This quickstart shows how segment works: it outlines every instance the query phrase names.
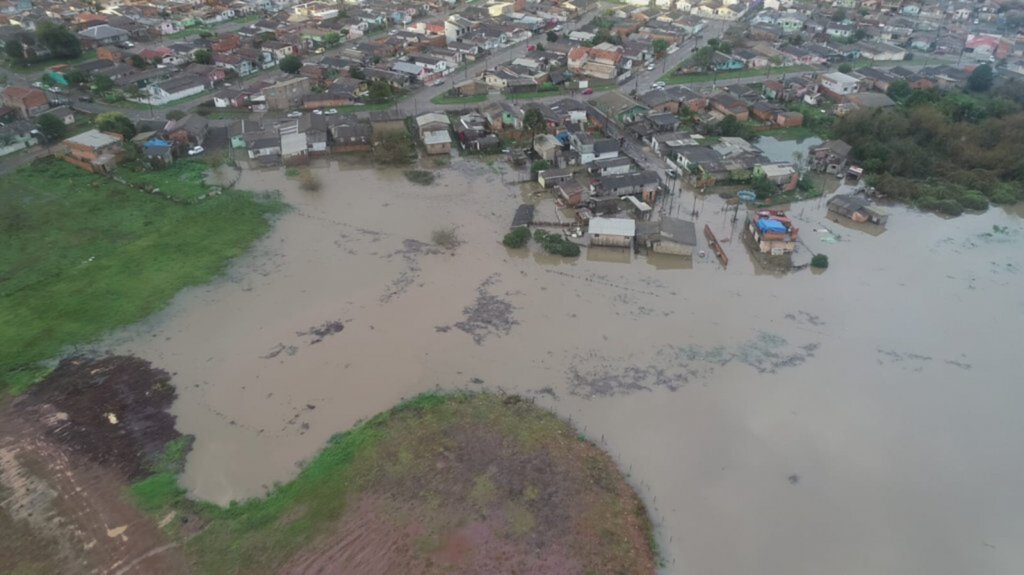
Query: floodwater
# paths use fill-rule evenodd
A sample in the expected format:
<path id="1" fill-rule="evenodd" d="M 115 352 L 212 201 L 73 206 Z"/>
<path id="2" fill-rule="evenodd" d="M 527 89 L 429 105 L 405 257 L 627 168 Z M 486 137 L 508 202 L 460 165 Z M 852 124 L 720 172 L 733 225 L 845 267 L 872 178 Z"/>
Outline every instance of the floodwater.
<path id="1" fill-rule="evenodd" d="M 794 162 L 794 153 L 799 152 L 803 158 L 807 158 L 810 149 L 821 144 L 823 140 L 817 137 L 809 137 L 802 139 L 781 140 L 770 136 L 761 136 L 755 145 L 764 152 L 771 162 Z"/>
<path id="2" fill-rule="evenodd" d="M 700 216 L 720 238 L 733 263 L 724 271 L 712 257 L 679 263 L 612 250 L 593 251 L 576 260 L 513 253 L 499 243 L 523 194 L 481 164 L 455 159 L 432 187 L 412 185 L 401 174 L 328 164 L 314 169 L 326 185 L 320 192 L 304 192 L 280 170 L 243 172 L 241 189 L 278 190 L 295 209 L 281 217 L 270 235 L 231 267 L 225 279 L 181 293 L 165 311 L 115 336 L 109 347 L 137 354 L 174 373 L 180 396 L 173 408 L 179 430 L 197 437 L 182 480 L 193 496 L 223 503 L 260 494 L 276 482 L 287 482 L 333 435 L 413 394 L 436 388 L 490 389 L 533 396 L 609 449 L 651 508 L 668 574 L 1024 573 L 1024 426 L 1020 362 L 1024 309 L 1021 213 L 1000 209 L 950 220 L 893 207 L 887 232 L 875 236 L 827 221 L 822 200 L 793 208 L 809 247 L 828 253 L 832 265 L 825 273 L 757 274 L 738 237 L 739 222 L 709 199 Z M 432 231 L 454 225 L 463 244 L 452 252 L 430 245 Z"/>

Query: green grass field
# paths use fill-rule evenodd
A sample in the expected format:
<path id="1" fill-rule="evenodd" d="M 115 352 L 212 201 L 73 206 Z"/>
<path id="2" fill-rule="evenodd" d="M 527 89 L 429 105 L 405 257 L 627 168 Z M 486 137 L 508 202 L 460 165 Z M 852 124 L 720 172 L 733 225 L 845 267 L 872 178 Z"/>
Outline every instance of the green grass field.
<path id="1" fill-rule="evenodd" d="M 4 67 L 10 70 L 20 74 L 41 72 L 55 65 L 64 64 L 72 65 L 96 58 L 96 50 L 85 50 L 79 57 L 72 59 L 65 59 L 61 60 L 57 59 L 37 62 L 27 64 L 17 63 L 7 59 L 4 60 Z"/>
<path id="2" fill-rule="evenodd" d="M 485 102 L 488 98 L 488 94 L 479 94 L 467 96 L 450 96 L 443 94 L 431 98 L 431 103 L 438 105 L 455 105 L 477 103 Z"/>
<path id="3" fill-rule="evenodd" d="M 427 531 L 425 536 L 408 536 L 413 545 L 395 550 L 414 563 L 425 558 L 455 531 L 484 515 L 504 518 L 496 535 L 519 553 L 537 553 L 536 541 L 557 540 L 580 556 L 590 572 L 630 572 L 629 567 L 646 564 L 653 568 L 653 540 L 645 509 L 609 458 L 556 416 L 521 399 L 485 394 L 461 393 L 445 394 L 431 393 L 415 397 L 331 439 L 322 452 L 303 468 L 296 479 L 274 489 L 265 497 L 223 507 L 189 501 L 168 471 L 179 460 L 183 439 L 169 444 L 157 473 L 131 487 L 137 505 L 158 518 L 171 509 L 199 516 L 205 527 L 183 545 L 198 573 L 276 573 L 298 553 L 306 554 L 338 534 L 338 527 L 360 513 L 406 534 L 405 522 L 410 520 Z M 353 510 L 354 501 L 387 502 L 369 512 Z M 370 552 L 377 542 L 370 536 L 363 543 Z M 177 529 L 173 524 L 167 528 L 174 537 Z"/>
<path id="4" fill-rule="evenodd" d="M 222 271 L 229 260 L 245 252 L 250 244 L 269 230 L 268 216 L 283 208 L 279 202 L 259 201 L 249 193 L 230 191 L 195 205 L 181 204 L 128 188 L 107 178 L 90 174 L 53 158 L 30 165 L 5 176 L 0 193 L 0 291 L 0 390 L 16 393 L 35 382 L 46 371 L 38 363 L 58 355 L 67 346 L 91 342 L 114 328 L 139 320 L 162 308 L 179 289 L 208 281 Z M 156 186 L 183 194 L 195 193 L 182 175 L 195 178 L 196 167 L 190 161 L 179 168 L 147 176 Z"/>
<path id="5" fill-rule="evenodd" d="M 703 83 L 741 78 L 758 77 L 766 76 L 770 73 L 772 78 L 781 78 L 785 74 L 818 70 L 816 66 L 802 65 L 779 67 L 769 69 L 748 69 L 725 72 L 720 72 L 716 75 L 712 73 L 677 75 L 671 72 L 661 77 L 660 80 L 670 85 L 675 84 Z"/>
<path id="6" fill-rule="evenodd" d="M 187 159 L 180 159 L 169 167 L 159 170 L 148 170 L 137 164 L 130 166 L 122 166 L 117 174 L 131 182 L 157 188 L 162 192 L 181 199 L 190 200 L 206 194 L 208 190 L 204 183 L 205 176 L 208 169 L 207 164 L 201 160 Z"/>

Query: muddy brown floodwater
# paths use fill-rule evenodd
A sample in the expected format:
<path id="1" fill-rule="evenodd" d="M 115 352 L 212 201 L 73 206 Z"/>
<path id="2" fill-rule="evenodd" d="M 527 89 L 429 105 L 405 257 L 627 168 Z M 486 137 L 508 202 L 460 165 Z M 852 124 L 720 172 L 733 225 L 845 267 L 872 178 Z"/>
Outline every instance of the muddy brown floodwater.
<path id="1" fill-rule="evenodd" d="M 826 220 L 823 201 L 801 204 L 793 210 L 809 246 L 829 254 L 832 266 L 823 274 L 802 271 L 782 276 L 759 273 L 739 241 L 738 226 L 711 201 L 701 203 L 701 224 L 710 223 L 732 260 L 728 271 L 707 258 L 684 263 L 595 251 L 575 261 L 508 251 L 498 243 L 524 193 L 483 164 L 455 159 L 430 188 L 408 183 L 401 174 L 328 164 L 314 168 L 326 185 L 320 192 L 303 192 L 280 171 L 244 171 L 239 188 L 280 191 L 294 209 L 220 281 L 182 292 L 164 312 L 111 338 L 105 347 L 138 355 L 175 376 L 177 429 L 197 437 L 182 480 L 193 496 L 221 503 L 261 494 L 274 483 L 287 481 L 335 433 L 416 393 L 439 387 L 502 390 L 535 397 L 607 448 L 635 483 L 652 512 L 668 573 L 722 574 L 918 573 L 1024 573 L 1024 455 L 1020 345 L 1024 337 L 1023 224 L 1018 214 L 995 208 L 949 221 L 893 206 L 888 232 L 873 235 Z M 463 243 L 453 252 L 430 245 L 431 231 L 454 226 Z"/>

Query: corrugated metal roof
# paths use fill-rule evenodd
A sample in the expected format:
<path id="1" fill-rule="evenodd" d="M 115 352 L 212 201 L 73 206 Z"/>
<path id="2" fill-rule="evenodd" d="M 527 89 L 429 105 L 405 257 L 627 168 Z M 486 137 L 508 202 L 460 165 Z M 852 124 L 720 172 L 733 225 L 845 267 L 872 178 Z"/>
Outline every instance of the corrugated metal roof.
<path id="1" fill-rule="evenodd" d="M 636 223 L 633 219 L 611 218 L 602 218 L 599 217 L 590 219 L 588 230 L 590 234 L 603 235 L 615 235 L 629 237 L 634 237 L 636 228 Z"/>

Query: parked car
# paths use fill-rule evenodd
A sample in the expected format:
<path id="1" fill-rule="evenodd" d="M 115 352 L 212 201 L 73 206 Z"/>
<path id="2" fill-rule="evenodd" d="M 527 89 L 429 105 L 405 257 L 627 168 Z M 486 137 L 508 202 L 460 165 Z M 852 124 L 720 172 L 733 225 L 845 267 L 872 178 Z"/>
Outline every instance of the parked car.
<path id="1" fill-rule="evenodd" d="M 289 118 L 298 118 L 302 116 L 302 112 L 298 111 L 292 111 L 287 114 L 288 119 Z"/>
<path id="2" fill-rule="evenodd" d="M 94 101 L 93 97 L 86 95 L 84 96 L 79 97 L 79 101 L 84 102 L 92 102 Z"/>
<path id="3" fill-rule="evenodd" d="M 679 174 L 677 170 L 673 168 L 668 168 L 670 169 L 666 169 L 665 173 L 669 178 L 674 179 L 678 178 Z"/>
<path id="4" fill-rule="evenodd" d="M 650 63 L 645 67 L 647 71 L 651 71 L 655 70 L 656 66 L 654 63 Z"/>
<path id="5" fill-rule="evenodd" d="M 337 109 L 333 108 L 329 109 L 324 112 L 327 115 L 335 115 L 339 113 Z"/>
<path id="6" fill-rule="evenodd" d="M 589 88 L 585 88 L 581 93 L 583 95 L 589 95 L 593 94 L 593 89 L 588 87 Z"/>
<path id="7" fill-rule="evenodd" d="M 666 87 L 666 83 L 661 81 L 652 84 L 651 88 L 654 90 L 658 90 L 663 89 Z"/>
<path id="8" fill-rule="evenodd" d="M 314 115 L 323 115 L 323 110 L 319 109 L 316 109 L 312 111 Z"/>
<path id="9" fill-rule="evenodd" d="M 195 146 L 188 151 L 188 155 L 191 156 L 202 154 L 205 150 L 202 146 Z"/>

